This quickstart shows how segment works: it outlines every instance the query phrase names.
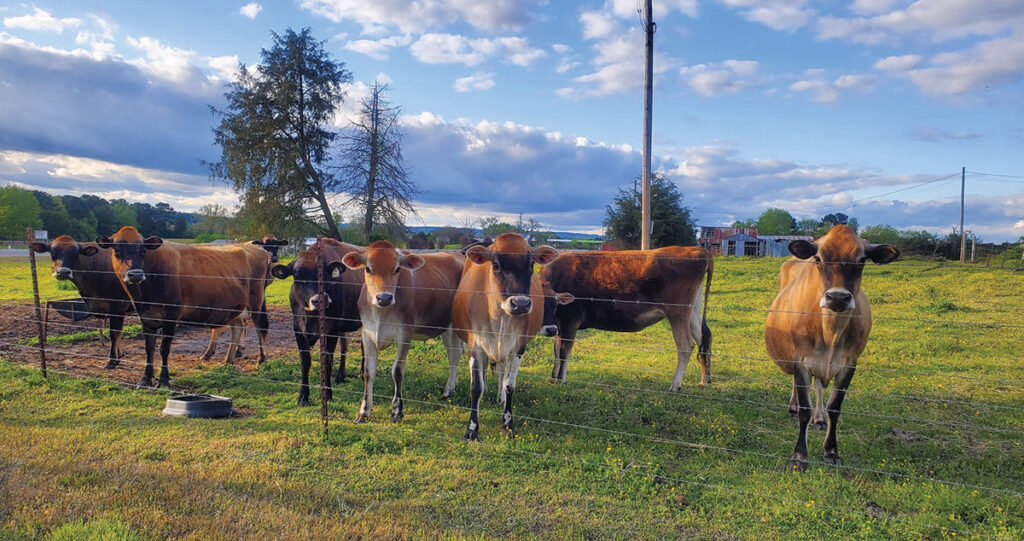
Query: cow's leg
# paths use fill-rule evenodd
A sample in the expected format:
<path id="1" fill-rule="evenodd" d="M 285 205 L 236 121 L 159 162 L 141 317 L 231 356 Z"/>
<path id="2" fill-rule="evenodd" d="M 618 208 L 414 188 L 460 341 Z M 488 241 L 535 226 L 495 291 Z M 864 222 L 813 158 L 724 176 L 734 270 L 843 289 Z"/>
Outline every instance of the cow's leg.
<path id="1" fill-rule="evenodd" d="M 815 407 L 811 423 L 814 427 L 820 430 L 825 430 L 827 427 L 827 420 L 823 403 L 823 384 L 821 380 L 817 378 L 812 378 L 814 382 L 814 388 L 816 396 Z"/>
<path id="2" fill-rule="evenodd" d="M 268 338 L 269 330 L 269 317 L 266 306 L 266 302 L 264 300 L 258 313 L 253 315 L 252 321 L 257 330 L 257 334 L 259 346 L 259 357 L 257 363 L 257 368 L 263 364 L 267 359 L 265 351 L 265 346 Z"/>
<path id="3" fill-rule="evenodd" d="M 457 382 L 457 373 L 458 367 L 461 357 L 463 346 L 461 339 L 449 328 L 442 336 L 442 340 L 446 349 L 449 362 L 449 375 L 441 399 L 447 399 L 452 398 Z"/>
<path id="4" fill-rule="evenodd" d="M 552 374 L 552 383 L 564 384 L 566 381 L 567 367 L 574 344 L 578 329 L 578 325 L 574 323 L 570 323 L 563 326 L 560 324 L 559 334 L 554 341 L 554 351 L 555 357 L 554 366 Z"/>
<path id="5" fill-rule="evenodd" d="M 711 346 L 712 336 L 711 331 L 703 317 L 704 293 L 703 289 L 699 288 L 694 302 L 691 307 L 689 319 L 691 336 L 692 334 L 698 350 L 698 360 L 700 361 L 701 373 L 701 386 L 705 387 L 711 383 Z"/>
<path id="6" fill-rule="evenodd" d="M 294 334 L 298 350 L 299 350 L 301 375 L 300 386 L 297 402 L 299 406 L 309 406 L 309 374 L 311 363 L 310 344 L 308 339 L 304 332 L 296 329 Z"/>
<path id="7" fill-rule="evenodd" d="M 392 405 L 391 422 L 399 422 L 403 417 L 404 403 L 402 397 L 402 384 L 404 380 L 406 369 L 406 363 L 411 337 L 401 337 L 400 335 L 396 343 L 396 347 L 397 353 L 395 362 L 392 368 L 392 374 L 395 386 L 395 390 Z"/>
<path id="8" fill-rule="evenodd" d="M 670 392 L 676 392 L 680 391 L 682 379 L 693 351 L 694 338 L 691 332 L 689 320 L 689 315 L 685 314 L 686 317 L 677 316 L 669 318 L 677 351 L 677 367 L 671 384 L 668 390 Z"/>
<path id="9" fill-rule="evenodd" d="M 139 383 L 139 387 L 153 387 L 153 378 L 154 372 L 153 363 L 156 346 L 156 342 L 157 332 L 160 328 L 159 323 L 150 326 L 143 322 L 142 329 L 144 335 L 146 355 L 146 364 L 143 377 Z"/>
<path id="10" fill-rule="evenodd" d="M 169 368 L 168 361 L 172 343 L 176 332 L 176 322 L 172 321 L 164 321 L 162 329 L 162 337 L 160 351 L 162 364 L 161 371 L 158 382 L 158 387 L 170 387 L 169 378 Z"/>
<path id="11" fill-rule="evenodd" d="M 510 355 L 508 362 L 505 380 L 500 382 L 504 388 L 506 397 L 504 403 L 505 404 L 502 420 L 502 429 L 507 437 L 514 437 L 514 429 L 512 409 L 512 400 L 516 387 L 517 377 L 521 362 L 521 358 L 522 352 Z"/>
<path id="12" fill-rule="evenodd" d="M 101 345 L 107 345 L 107 342 L 103 332 L 105 325 L 106 327 L 107 319 L 101 316 L 98 316 L 99 321 L 98 324 L 98 337 Z"/>
<path id="13" fill-rule="evenodd" d="M 794 384 L 791 393 L 791 397 L 789 402 L 788 413 L 791 418 L 796 418 L 798 414 L 799 410 L 799 404 L 798 402 L 796 385 L 794 379 Z"/>
<path id="14" fill-rule="evenodd" d="M 485 384 L 484 377 L 484 371 L 487 365 L 488 360 L 483 351 L 479 348 L 473 347 L 470 351 L 469 358 L 470 378 L 470 395 L 471 401 L 469 422 L 464 437 L 464 441 L 475 441 L 479 439 L 479 415 L 478 417 L 480 399 L 484 391 Z"/>
<path id="15" fill-rule="evenodd" d="M 320 347 L 326 347 L 326 362 L 327 384 L 326 395 L 328 400 L 333 400 L 333 390 L 331 382 L 331 376 L 333 369 L 334 352 L 336 348 L 339 337 L 339 332 L 337 328 L 331 328 L 328 331 L 323 344 Z"/>
<path id="16" fill-rule="evenodd" d="M 210 330 L 210 340 L 207 348 L 201 357 L 202 360 L 206 361 L 211 360 L 217 349 L 217 343 L 224 330 L 223 326 Z"/>
<path id="17" fill-rule="evenodd" d="M 377 344 L 371 339 L 367 333 L 363 333 L 362 337 L 364 356 L 364 372 L 363 376 L 364 384 L 364 392 L 358 415 L 355 420 L 356 423 L 360 423 L 369 419 L 372 410 L 373 402 L 373 391 L 379 352 Z"/>
<path id="18" fill-rule="evenodd" d="M 239 319 L 229 325 L 230 334 L 229 337 L 230 338 L 228 350 L 226 354 L 224 363 L 229 364 L 233 363 L 237 352 L 240 346 L 240 342 L 244 326 L 244 320 Z"/>
<path id="19" fill-rule="evenodd" d="M 343 332 L 338 338 L 339 345 L 338 364 L 334 374 L 334 384 L 345 384 L 347 375 L 346 372 L 346 365 L 348 349 L 348 338 Z"/>
<path id="20" fill-rule="evenodd" d="M 825 444 L 824 461 L 831 465 L 839 465 L 841 461 L 838 454 L 837 441 L 837 434 L 838 422 L 844 398 L 855 371 L 855 366 L 851 365 L 843 368 L 836 377 L 833 389 L 827 406 L 828 426 Z"/>
<path id="21" fill-rule="evenodd" d="M 809 394 L 810 378 L 807 368 L 801 361 L 794 364 L 794 386 L 798 400 L 798 412 L 799 428 L 797 441 L 789 465 L 793 469 L 801 471 L 807 467 L 807 448 L 806 437 L 807 429 L 812 414 Z"/>
<path id="22" fill-rule="evenodd" d="M 110 370 L 119 364 L 121 356 L 121 350 L 120 346 L 121 342 L 124 316 L 110 316 L 109 321 L 110 344 L 108 364 L 104 367 Z"/>
<path id="23" fill-rule="evenodd" d="M 495 368 L 496 378 L 496 388 L 495 403 L 500 405 L 505 403 L 505 387 L 504 382 L 509 361 L 507 358 L 498 361 Z"/>

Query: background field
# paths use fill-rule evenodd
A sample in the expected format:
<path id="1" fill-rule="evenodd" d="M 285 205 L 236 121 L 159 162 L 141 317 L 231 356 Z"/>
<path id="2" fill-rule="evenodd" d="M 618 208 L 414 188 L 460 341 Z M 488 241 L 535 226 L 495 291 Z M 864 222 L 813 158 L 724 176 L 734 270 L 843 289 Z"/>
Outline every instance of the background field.
<path id="1" fill-rule="evenodd" d="M 352 425 L 363 383 L 352 381 L 335 389 L 329 438 L 321 438 L 317 408 L 296 407 L 297 358 L 287 354 L 250 373 L 215 363 L 207 370 L 176 371 L 172 355 L 172 382 L 176 387 L 230 395 L 243 415 L 226 421 L 166 419 L 160 413 L 166 394 L 131 390 L 112 383 L 53 374 L 45 381 L 34 368 L 0 360 L 0 538 L 72 538 L 102 531 L 123 538 L 333 537 L 362 534 L 376 538 L 517 536 L 522 537 L 867 538 L 1024 537 L 1024 365 L 1022 359 L 1024 275 L 1012 271 L 910 261 L 866 269 L 864 282 L 875 316 L 872 337 L 853 381 L 839 429 L 841 469 L 814 463 L 803 475 L 784 471 L 797 429 L 785 412 L 791 383 L 766 357 L 763 342 L 764 314 L 773 297 L 780 260 L 717 259 L 709 316 L 714 338 L 713 385 L 700 389 L 696 362 L 690 365 L 681 393 L 666 395 L 675 361 L 670 333 L 663 323 L 636 334 L 581 333 L 564 387 L 549 385 L 551 340 L 537 338 L 525 358 L 515 399 L 519 438 L 501 438 L 492 376 L 485 399 L 480 444 L 460 441 L 468 415 L 468 380 L 464 361 L 455 400 L 439 400 L 447 370 L 440 343 L 419 344 L 412 350 L 405 388 L 407 418 L 398 425 L 387 421 L 391 384 L 388 363 L 381 362 L 373 423 Z M 25 302 L 27 263 L 1 262 L 0 301 Z M 40 277 L 46 298 L 72 297 L 74 292 L 58 291 L 44 269 Z M 269 302 L 286 306 L 289 282 L 274 283 Z M 811 459 L 820 459 L 823 432 L 810 431 Z M 275 328 L 274 341 L 291 343 L 287 325 Z M 359 365 L 357 347 L 348 372 Z"/>

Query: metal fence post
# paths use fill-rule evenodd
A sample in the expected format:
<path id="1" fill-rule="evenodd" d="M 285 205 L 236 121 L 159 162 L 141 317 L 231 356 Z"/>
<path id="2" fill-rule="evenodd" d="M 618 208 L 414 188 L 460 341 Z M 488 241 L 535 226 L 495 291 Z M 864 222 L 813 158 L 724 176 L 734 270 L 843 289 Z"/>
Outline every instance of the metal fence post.
<path id="1" fill-rule="evenodd" d="M 31 247 L 31 244 L 34 240 L 34 232 L 32 228 L 26 228 L 26 235 L 29 257 L 33 289 L 35 318 L 38 326 L 38 334 L 40 361 L 40 366 L 43 377 L 47 377 L 47 371 L 45 350 L 46 334 L 45 327 L 43 323 L 40 307 L 40 299 L 38 283 L 36 262 L 34 252 Z"/>
<path id="2" fill-rule="evenodd" d="M 324 278 L 323 246 L 319 246 L 317 250 L 317 280 L 319 337 L 320 353 L 320 381 L 321 417 L 324 439 L 328 437 L 328 407 L 327 392 L 330 376 L 327 364 L 328 353 L 326 343 L 326 330 L 324 292 Z M 323 237 L 318 237 L 317 241 L 318 245 Z"/>

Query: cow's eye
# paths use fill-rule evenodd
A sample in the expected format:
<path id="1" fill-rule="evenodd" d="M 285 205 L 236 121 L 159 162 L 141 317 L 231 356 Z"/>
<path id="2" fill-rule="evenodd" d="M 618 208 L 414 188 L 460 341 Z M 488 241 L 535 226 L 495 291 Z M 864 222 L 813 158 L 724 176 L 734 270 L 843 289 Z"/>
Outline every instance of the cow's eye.
<path id="1" fill-rule="evenodd" d="M 372 269 L 368 266 L 365 267 L 365 272 L 370 275 L 372 275 L 373 274 Z"/>
<path id="2" fill-rule="evenodd" d="M 859 264 L 863 264 L 866 263 L 867 259 L 867 257 L 863 257 L 859 259 Z"/>
<path id="3" fill-rule="evenodd" d="M 812 259 L 816 262 L 814 263 L 820 264 L 822 261 L 820 257 L 816 255 L 812 257 L 814 258 Z"/>
<path id="4" fill-rule="evenodd" d="M 402 267 L 396 267 L 394 271 L 394 274 L 398 275 Z"/>

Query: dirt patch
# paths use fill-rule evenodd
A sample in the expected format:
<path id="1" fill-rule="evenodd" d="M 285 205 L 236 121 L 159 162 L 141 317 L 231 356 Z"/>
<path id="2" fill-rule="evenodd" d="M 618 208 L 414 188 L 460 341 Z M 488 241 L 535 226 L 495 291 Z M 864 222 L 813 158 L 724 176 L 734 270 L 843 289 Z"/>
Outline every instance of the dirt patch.
<path id="1" fill-rule="evenodd" d="M 122 339 L 122 362 L 115 369 L 104 369 L 108 359 L 109 342 L 101 343 L 98 337 L 72 343 L 61 343 L 58 337 L 100 329 L 100 321 L 94 318 L 73 322 L 50 310 L 47 326 L 47 348 L 46 355 L 48 367 L 55 371 L 134 384 L 141 378 L 145 364 L 145 346 L 143 336 Z M 0 355 L 10 361 L 38 366 L 39 360 L 38 347 L 25 343 L 38 335 L 33 306 L 0 302 Z M 222 332 L 215 355 L 208 362 L 201 359 L 210 341 L 210 331 L 206 328 L 190 326 L 179 326 L 172 347 L 169 363 L 172 373 L 172 386 L 176 375 L 197 370 L 204 370 L 224 362 L 229 340 L 229 332 Z M 265 349 L 268 359 L 297 356 L 292 330 L 291 313 L 286 307 L 270 307 L 269 311 L 270 331 Z M 233 365 L 249 373 L 255 370 L 259 354 L 258 337 L 251 324 L 247 324 L 246 331 L 242 342 L 243 356 L 234 360 Z M 138 317 L 130 316 L 125 319 L 125 326 L 139 324 Z M 160 362 L 158 351 L 154 363 L 158 375 Z"/>

